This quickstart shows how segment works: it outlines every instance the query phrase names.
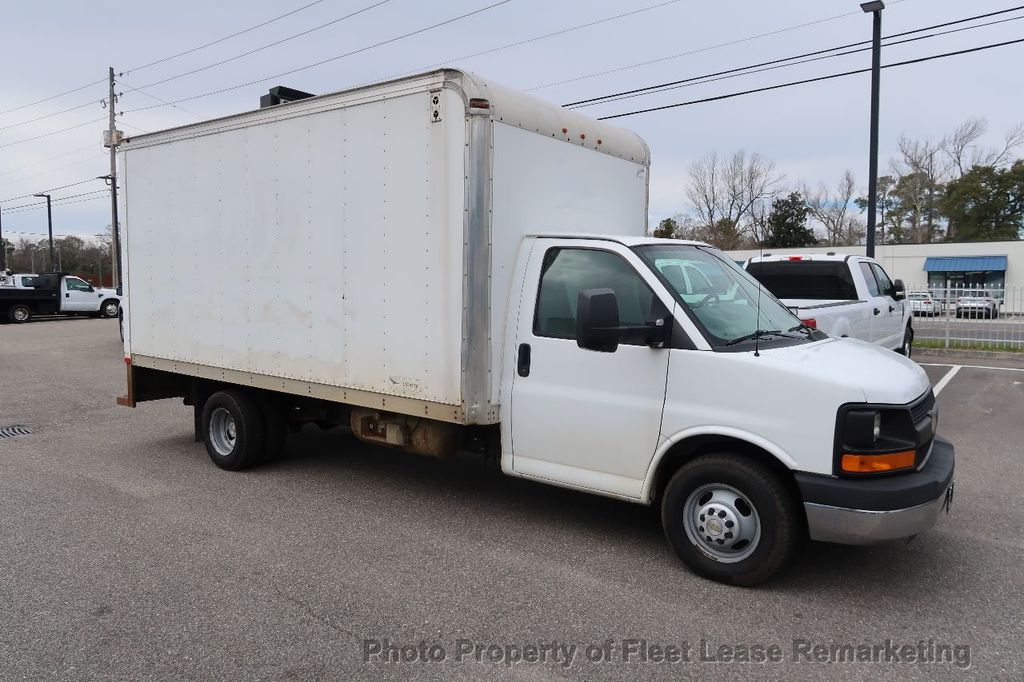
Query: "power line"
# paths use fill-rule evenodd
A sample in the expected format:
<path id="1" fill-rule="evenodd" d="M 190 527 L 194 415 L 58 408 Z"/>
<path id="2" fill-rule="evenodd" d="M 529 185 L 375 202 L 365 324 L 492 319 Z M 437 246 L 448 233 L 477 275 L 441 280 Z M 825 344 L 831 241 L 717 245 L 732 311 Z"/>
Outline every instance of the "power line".
<path id="1" fill-rule="evenodd" d="M 101 118 L 88 121 L 47 133 L 7 143 L 0 145 L 0 149 L 5 148 L 40 139 L 96 123 L 105 120 L 106 116 Z"/>
<path id="2" fill-rule="evenodd" d="M 871 68 L 864 68 L 839 73 L 764 87 L 712 97 L 666 105 L 599 117 L 598 120 L 607 120 L 685 106 L 723 100 L 741 96 L 838 78 L 869 72 Z M 882 69 L 891 68 L 925 62 L 938 59 L 967 54 L 1024 42 L 1024 38 L 987 45 L 883 65 Z"/>
<path id="3" fill-rule="evenodd" d="M 562 106 L 569 108 L 579 108 L 652 94 L 680 88 L 706 84 L 732 78 L 760 73 L 868 51 L 871 46 L 836 52 L 845 48 L 872 43 L 868 40 L 746 66 L 625 91 L 568 103 Z M 984 23 L 885 43 L 884 48 L 956 33 L 1024 19 L 1024 15 Z M 929 27 L 887 36 L 884 40 L 929 30 L 935 27 Z M 955 22 L 947 22 L 943 27 L 979 18 L 973 17 Z"/>
<path id="4" fill-rule="evenodd" d="M 31 175 L 18 178 L 0 183 L 0 187 L 6 186 L 17 183 L 24 183 L 29 180 L 40 177 L 52 174 L 70 167 L 78 165 L 87 162 L 97 162 L 97 157 L 89 157 L 52 169 Z M 106 159 L 106 154 L 101 153 Z M 95 145 L 90 145 L 91 149 Z"/>
<path id="5" fill-rule="evenodd" d="M 862 14 L 860 10 L 850 12 L 749 36 L 654 59 L 582 75 L 575 77 L 547 83 L 527 88 L 523 91 L 528 92 L 580 81 L 636 68 L 718 49 L 728 47 L 825 23 L 839 19 Z M 905 0 L 891 0 L 890 5 L 896 4 Z"/>
<path id="6" fill-rule="evenodd" d="M 521 40 L 467 55 L 448 59 L 411 70 L 393 74 L 382 79 L 387 80 L 421 72 L 437 67 L 501 51 L 526 44 L 562 35 L 656 9 L 669 5 L 677 3 L 681 0 L 670 0 L 668 1 L 582 24 Z"/>
<path id="7" fill-rule="evenodd" d="M 94 196 L 88 198 L 78 199 L 73 201 L 59 202 L 54 201 L 53 206 L 62 206 L 75 204 L 103 199 L 107 199 L 107 196 Z M 15 210 L 2 209 L 3 214 L 24 212 L 36 209 L 46 204 L 44 202 L 41 204 L 31 206 L 33 207 L 22 208 Z"/>
<path id="8" fill-rule="evenodd" d="M 93 191 L 86 191 L 79 195 L 72 195 L 68 197 L 59 197 L 50 201 L 51 206 L 62 206 L 66 204 L 76 204 L 79 202 L 66 201 L 70 199 L 79 199 L 83 197 L 88 197 L 96 195 L 109 195 L 109 191 L 105 189 L 97 189 Z M 22 204 L 8 208 L 2 209 L 4 213 L 17 213 L 20 211 L 26 211 L 44 206 L 46 206 L 46 201 L 41 202 L 34 202 L 30 204 Z M 100 197 L 92 197 L 96 200 Z M 83 200 L 87 202 L 92 200 Z"/>
<path id="9" fill-rule="evenodd" d="M 0 131 L 6 130 L 39 121 L 73 111 L 97 104 L 99 100 L 91 100 L 91 101 L 55 112 L 36 117 L 36 118 L 26 120 L 0 127 Z"/>
<path id="10" fill-rule="evenodd" d="M 38 193 L 47 193 L 80 185 L 89 182 L 93 182 L 99 178 L 96 177 L 92 177 L 78 181 L 63 185 L 42 190 Z M 1 203 L 34 196 L 37 193 L 29 193 L 22 195 L 8 198 L 0 200 Z"/>
<path id="11" fill-rule="evenodd" d="M 314 1 L 271 19 L 242 30 L 193 48 L 129 69 L 124 73 L 136 72 L 201 50 L 250 32 L 293 15 L 321 3 L 325 0 L 316 0 Z M 99 82 L 105 82 L 105 79 Z"/>
<path id="12" fill-rule="evenodd" d="M 204 98 L 210 96 L 227 92 L 277 79 L 332 62 L 379 47 L 389 44 L 445 26 L 512 2 L 512 0 L 500 0 L 489 5 L 434 24 L 417 29 L 352 51 L 318 61 L 311 64 L 273 75 L 228 87 L 200 94 L 171 101 L 167 104 L 160 104 L 128 110 L 124 113 L 137 112 Z"/>
<path id="13" fill-rule="evenodd" d="M 149 88 L 201 72 L 245 57 L 331 26 L 364 13 L 392 1 L 393 0 L 378 0 L 377 2 L 338 18 L 303 31 L 219 61 L 146 84 L 141 88 Z"/>
<path id="14" fill-rule="evenodd" d="M 129 71 L 138 71 L 183 56 L 190 54 L 260 28 L 302 11 L 320 3 L 325 0 L 315 0 L 315 1 L 256 25 L 193 48 L 135 67 Z M 6 110 L 0 111 L 0 116 L 60 98 L 102 83 L 106 83 L 108 79 L 104 78 L 63 92 Z"/>
<path id="15" fill-rule="evenodd" d="M 0 116 L 27 108 L 56 99 L 83 90 L 101 83 L 105 83 L 107 79 L 100 80 L 91 82 L 86 84 L 45 98 L 9 109 L 0 111 Z"/>
<path id="16" fill-rule="evenodd" d="M 67 151 L 57 155 L 30 163 L 11 170 L 4 171 L 0 171 L 0 176 L 20 171 L 34 166 L 51 161 L 88 149 L 94 149 L 96 145 L 95 144 L 91 144 L 76 149 Z"/>
<path id="17" fill-rule="evenodd" d="M 143 90 L 143 89 L 134 87 L 126 82 L 123 77 L 119 77 L 117 82 L 130 90 L 177 109 L 198 119 L 203 119 L 205 117 L 197 113 L 184 108 Z"/>

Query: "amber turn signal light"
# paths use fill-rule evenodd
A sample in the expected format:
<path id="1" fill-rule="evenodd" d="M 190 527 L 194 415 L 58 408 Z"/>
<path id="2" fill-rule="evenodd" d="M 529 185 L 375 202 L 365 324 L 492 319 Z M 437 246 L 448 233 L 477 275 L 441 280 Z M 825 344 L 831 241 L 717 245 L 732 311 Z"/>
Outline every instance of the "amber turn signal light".
<path id="1" fill-rule="evenodd" d="M 873 473 L 894 471 L 911 468 L 915 465 L 916 454 L 914 450 L 875 455 L 843 453 L 841 464 L 842 471 L 849 473 Z"/>

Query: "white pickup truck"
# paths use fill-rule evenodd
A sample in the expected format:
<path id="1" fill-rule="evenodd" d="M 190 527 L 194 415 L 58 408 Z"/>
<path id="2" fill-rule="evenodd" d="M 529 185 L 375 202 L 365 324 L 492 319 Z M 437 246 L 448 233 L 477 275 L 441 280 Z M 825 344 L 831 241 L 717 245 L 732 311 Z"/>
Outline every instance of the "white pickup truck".
<path id="1" fill-rule="evenodd" d="M 96 288 L 81 278 L 61 273 L 45 274 L 24 274 L 16 273 L 7 275 L 0 287 L 0 318 L 15 323 L 27 322 L 35 315 L 65 314 L 70 315 L 91 315 L 109 318 L 119 317 L 120 298 L 114 289 Z"/>
<path id="2" fill-rule="evenodd" d="M 747 271 L 799 317 L 807 325 L 821 330 L 833 337 L 850 337 L 873 343 L 910 357 L 913 341 L 912 308 L 906 301 L 905 287 L 900 280 L 893 281 L 878 262 L 871 258 L 841 254 L 830 253 L 805 255 L 779 255 L 767 254 L 749 259 L 745 265 Z"/>
<path id="3" fill-rule="evenodd" d="M 499 459 L 506 475 L 659 507 L 670 547 L 690 568 L 716 580 L 747 586 L 767 579 L 797 551 L 800 538 L 864 544 L 927 531 L 950 505 L 955 458 L 953 446 L 935 434 L 937 409 L 928 378 L 919 365 L 875 345 L 835 339 L 806 326 L 722 252 L 702 243 L 646 238 L 649 151 L 636 135 L 455 70 L 442 70 L 131 138 L 120 147 L 124 206 L 125 406 L 178 397 L 194 408 L 190 426 L 216 466 L 237 471 L 279 455 L 291 431 L 305 423 L 347 426 L 360 441 L 439 458 L 463 449 Z M 134 420 L 139 430 L 164 412 L 143 412 Z M 526 532 L 518 518 L 509 516 L 509 533 Z M 286 499 L 273 511 L 287 515 Z"/>

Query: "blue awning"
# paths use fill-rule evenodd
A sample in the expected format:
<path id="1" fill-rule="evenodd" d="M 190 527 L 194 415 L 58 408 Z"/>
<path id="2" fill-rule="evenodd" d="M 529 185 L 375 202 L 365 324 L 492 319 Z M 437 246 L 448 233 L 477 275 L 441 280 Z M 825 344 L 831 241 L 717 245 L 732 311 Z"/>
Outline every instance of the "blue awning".
<path id="1" fill-rule="evenodd" d="M 940 257 L 927 257 L 924 267 L 925 272 L 969 272 L 992 271 L 1005 271 L 1007 267 L 1007 256 Z"/>

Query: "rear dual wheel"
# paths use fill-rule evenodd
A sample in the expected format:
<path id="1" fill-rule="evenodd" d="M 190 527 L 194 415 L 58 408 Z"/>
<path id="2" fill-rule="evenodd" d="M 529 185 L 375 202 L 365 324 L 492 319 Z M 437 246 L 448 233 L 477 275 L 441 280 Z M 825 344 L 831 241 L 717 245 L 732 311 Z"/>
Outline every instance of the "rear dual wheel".
<path id="1" fill-rule="evenodd" d="M 272 399 L 258 400 L 248 392 L 238 389 L 227 389 L 215 393 L 209 397 L 203 407 L 201 426 L 204 444 L 211 459 L 218 467 L 233 471 L 243 469 L 279 455 L 283 449 L 286 437 L 284 410 Z"/>
<path id="2" fill-rule="evenodd" d="M 26 305 L 15 305 L 8 310 L 8 320 L 13 323 L 24 323 L 30 320 L 32 316 L 31 310 Z"/>

